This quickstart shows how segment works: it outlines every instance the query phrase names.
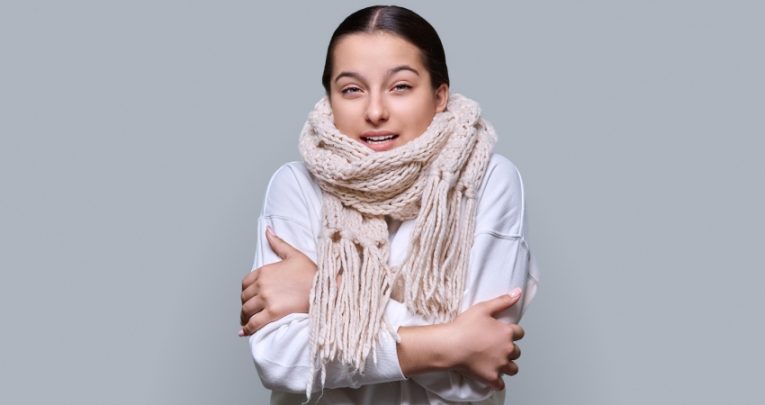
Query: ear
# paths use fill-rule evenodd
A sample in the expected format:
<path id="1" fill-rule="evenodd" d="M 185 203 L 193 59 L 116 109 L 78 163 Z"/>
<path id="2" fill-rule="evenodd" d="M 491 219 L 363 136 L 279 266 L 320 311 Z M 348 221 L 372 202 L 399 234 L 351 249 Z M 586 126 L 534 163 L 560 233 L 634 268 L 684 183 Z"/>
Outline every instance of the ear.
<path id="1" fill-rule="evenodd" d="M 449 88 L 447 84 L 443 83 L 435 90 L 436 108 L 436 112 L 441 112 L 445 111 L 448 102 L 449 94 Z"/>

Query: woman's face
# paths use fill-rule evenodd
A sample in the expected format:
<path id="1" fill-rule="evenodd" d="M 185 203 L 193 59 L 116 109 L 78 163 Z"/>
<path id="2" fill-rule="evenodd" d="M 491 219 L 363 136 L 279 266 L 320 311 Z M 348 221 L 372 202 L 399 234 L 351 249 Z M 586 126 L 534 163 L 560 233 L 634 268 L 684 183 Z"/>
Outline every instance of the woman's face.
<path id="1" fill-rule="evenodd" d="M 333 69 L 330 81 L 330 102 L 335 124 L 339 131 L 377 151 L 384 151 L 403 145 L 422 134 L 431 122 L 435 114 L 445 110 L 448 98 L 448 85 L 442 84 L 436 91 L 432 88 L 430 75 L 423 64 L 420 51 L 417 47 L 398 36 L 379 31 L 372 33 L 358 33 L 342 37 L 335 45 L 333 56 Z"/>

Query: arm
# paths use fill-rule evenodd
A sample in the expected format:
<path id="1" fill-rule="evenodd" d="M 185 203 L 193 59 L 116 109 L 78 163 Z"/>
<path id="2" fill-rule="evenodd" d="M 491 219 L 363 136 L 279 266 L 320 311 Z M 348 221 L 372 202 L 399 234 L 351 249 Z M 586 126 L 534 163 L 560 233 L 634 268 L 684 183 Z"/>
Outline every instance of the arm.
<path id="1" fill-rule="evenodd" d="M 519 350 L 513 341 L 521 338 L 524 332 L 518 325 L 502 323 L 494 317 L 514 306 L 520 297 L 520 288 L 515 288 L 516 295 L 510 299 L 505 295 L 490 301 L 473 305 L 451 323 L 434 325 L 409 313 L 402 304 L 392 301 L 386 309 L 388 320 L 397 323 L 421 324 L 425 326 L 400 326 L 398 330 L 402 340 L 397 345 L 386 335 L 376 354 L 384 360 L 366 368 L 365 378 L 355 378 L 339 368 L 329 371 L 328 388 L 351 387 L 401 379 L 406 375 L 433 393 L 447 400 L 458 401 L 466 400 L 475 401 L 488 397 L 492 392 L 491 388 L 500 389 L 505 387 L 500 374 L 515 375 L 518 367 L 512 362 L 519 357 Z M 252 351 L 264 384 L 270 388 L 279 389 L 267 381 L 285 381 L 295 384 L 289 391 L 299 391 L 302 387 L 301 380 L 295 378 L 295 373 L 306 373 L 303 381 L 307 381 L 310 368 L 309 358 L 310 354 L 306 347 L 309 337 L 306 313 L 297 318 L 298 312 L 307 312 L 309 283 L 302 294 L 305 308 L 296 310 L 283 320 L 269 321 L 265 323 L 287 323 L 290 327 L 283 327 L 279 335 L 275 335 L 275 339 L 290 339 L 285 343 L 279 343 L 277 347 L 286 348 L 285 344 L 296 344 L 293 354 L 301 354 L 287 361 L 273 357 L 281 355 L 280 350 L 274 351 L 269 344 L 255 343 L 263 351 Z M 296 288 L 290 280 L 289 272 L 294 271 L 286 266 L 278 270 L 264 269 L 259 271 L 275 271 L 277 291 L 282 290 L 290 295 Z M 277 252 L 284 251 L 284 242 L 276 243 L 272 235 L 270 244 Z M 401 368 L 396 367 L 395 358 L 389 346 L 393 347 Z M 290 298 L 282 298 L 280 304 L 296 301 Z M 296 360 L 304 362 L 302 367 L 297 363 L 289 363 Z M 302 255 L 299 251 L 293 249 L 295 255 Z M 386 371 L 393 377 L 384 377 Z M 395 310 L 403 311 L 396 316 Z M 266 311 L 252 317 L 257 318 Z"/>
<path id="2" fill-rule="evenodd" d="M 509 295 L 503 295 L 494 299 L 475 304 L 448 323 L 415 327 L 404 327 L 400 329 L 402 340 L 398 348 L 401 367 L 405 374 L 411 374 L 456 369 L 488 383 L 497 390 L 505 389 L 502 374 L 515 375 L 519 370 L 514 362 L 520 355 L 520 351 L 514 341 L 523 338 L 523 329 L 516 324 L 507 324 L 495 319 L 496 314 L 512 306 L 520 299 L 521 289 L 516 289 Z M 465 398 L 451 398 L 458 401 Z"/>
<path id="3" fill-rule="evenodd" d="M 269 388 L 285 391 L 303 392 L 310 368 L 308 356 L 308 315 L 295 313 L 271 323 L 250 338 L 254 358 L 263 383 Z M 428 339 L 440 327 L 407 328 L 431 323 L 409 313 L 404 305 L 391 300 L 386 310 L 386 317 L 399 331 L 404 339 L 398 345 L 385 334 L 376 349 L 378 360 L 376 364 L 370 362 L 363 376 L 351 376 L 329 365 L 326 387 L 357 387 L 361 385 L 406 379 L 398 360 L 403 360 L 409 374 L 452 367 L 449 363 L 432 363 L 430 358 L 419 356 L 414 363 L 405 355 L 412 352 L 407 348 L 421 346 L 435 349 L 436 345 L 422 345 L 422 338 Z M 254 268 L 280 260 L 262 239 L 264 224 L 269 223 L 286 241 L 315 259 L 315 241 L 308 223 L 299 219 L 319 210 L 311 198 L 298 198 L 306 195 L 305 189 L 285 187 L 283 183 L 299 184 L 281 169 L 270 183 L 263 215 L 259 221 L 259 242 Z M 482 230 L 479 225 L 473 250 L 470 277 L 463 302 L 463 309 L 482 299 L 491 298 L 508 292 L 511 287 L 506 280 L 492 280 L 490 275 L 476 273 L 475 268 L 487 266 L 505 269 L 501 274 L 508 275 L 524 273 L 521 271 L 507 270 L 507 263 L 516 263 L 505 255 L 500 257 L 491 250 L 517 255 L 522 263 L 525 256 L 507 244 L 514 243 L 519 247 L 525 247 L 520 238 L 498 233 L 496 229 Z M 445 398 L 457 400 L 478 400 L 491 394 L 490 387 L 453 371 L 441 371 L 415 375 L 411 378 L 430 391 Z M 279 190 L 290 198 L 279 199 L 271 190 Z M 533 289 L 528 288 L 523 301 L 528 302 L 533 295 Z M 443 332 L 438 332 L 430 340 L 443 341 Z M 495 258 L 495 264 L 490 260 L 483 262 L 475 257 Z M 305 206 L 290 208 L 297 201 Z M 499 226 L 513 221 L 496 221 Z M 494 224 L 496 219 L 484 214 Z M 487 200 L 486 204 L 493 205 L 495 201 Z M 519 308 L 516 312 L 518 316 L 523 310 Z M 487 237 L 485 244 L 480 242 Z M 500 210 L 507 207 L 499 205 Z"/>
<path id="4" fill-rule="evenodd" d="M 310 335 L 310 322 L 307 313 L 292 313 L 267 324 L 249 337 L 253 359 L 264 387 L 280 391 L 304 393 L 310 376 L 311 362 L 309 341 Z M 383 333 L 376 348 L 377 354 L 376 364 L 371 357 L 363 375 L 351 374 L 338 364 L 328 363 L 325 388 L 351 387 L 356 388 L 362 385 L 401 380 L 405 378 L 401 373 L 396 355 L 396 343 L 391 335 Z M 312 238 L 301 232 L 295 234 L 291 232 L 300 229 L 280 218 L 262 218 L 259 222 L 260 233 L 269 224 L 279 237 L 297 249 L 309 251 L 302 244 L 311 243 Z M 280 260 L 266 243 L 261 239 L 256 257 L 255 267 L 260 269 L 265 263 L 263 259 Z M 319 383 L 315 381 L 313 386 L 319 389 Z"/>
<path id="5" fill-rule="evenodd" d="M 498 319 L 511 324 L 518 323 L 528 304 L 535 297 L 538 281 L 538 269 L 529 249 L 526 239 L 527 230 L 522 179 L 516 167 L 506 158 L 495 157 L 486 174 L 479 202 L 475 241 L 471 250 L 470 266 L 461 308 L 463 312 L 476 303 L 497 297 L 519 287 L 523 290 L 521 302 L 500 313 Z M 486 398 L 492 394 L 492 387 L 481 380 L 467 376 L 453 369 L 413 375 L 410 378 L 429 391 L 447 400 L 460 401 L 478 401 Z M 387 315 L 402 333 L 406 326 L 430 324 L 429 320 L 410 314 L 402 303 L 390 301 Z"/>
<path id="6" fill-rule="evenodd" d="M 399 345 L 399 358 L 403 374 L 430 392 L 448 401 L 481 401 L 492 395 L 493 390 L 503 388 L 499 377 L 486 375 L 486 366 L 492 362 L 475 361 L 474 366 L 483 367 L 483 378 L 477 378 L 475 371 L 467 373 L 459 358 L 455 360 L 453 356 L 461 354 L 479 339 L 490 339 L 493 333 L 500 333 L 492 326 L 448 329 L 446 325 L 432 325 L 431 321 L 410 313 L 403 304 L 391 300 L 388 306 L 386 315 L 398 328 L 402 341 Z M 482 259 L 471 259 L 482 263 L 480 268 L 486 270 L 469 275 L 473 280 L 468 283 L 463 303 L 463 316 L 480 302 L 506 294 L 520 285 L 524 292 L 518 303 L 496 313 L 496 318 L 505 324 L 515 326 L 525 306 L 534 295 L 536 287 L 536 278 L 517 275 L 526 272 L 531 264 L 525 242 L 518 238 L 497 238 L 493 235 L 477 235 L 474 249 L 485 253 Z M 469 344 L 454 343 L 446 338 L 452 339 L 460 333 L 475 330 L 483 332 L 468 339 Z M 420 363 L 411 365 L 401 356 L 413 351 Z M 412 336 L 411 331 L 419 331 L 423 336 Z M 405 343 L 414 346 L 414 350 L 405 349 Z M 508 271 L 487 271 L 490 269 L 505 269 Z M 426 336 L 432 332 L 426 328 L 433 328 L 431 339 Z M 522 279 L 513 281 L 514 277 Z"/>
<path id="7" fill-rule="evenodd" d="M 518 367 L 512 362 L 521 354 L 513 341 L 522 338 L 523 332 L 519 326 L 504 324 L 494 318 L 498 313 L 512 306 L 519 298 L 521 289 L 517 289 L 517 295 L 511 299 L 506 296 L 470 307 L 454 321 L 446 324 L 403 327 L 399 329 L 402 340 L 397 346 L 389 335 L 384 334 L 376 348 L 378 355 L 378 363 L 370 362 L 363 375 L 349 375 L 335 365 L 330 365 L 326 388 L 351 387 L 406 379 L 404 375 L 459 368 L 491 383 L 494 388 L 503 389 L 503 383 L 498 373 L 515 374 Z M 295 312 L 281 319 L 268 322 L 263 331 L 277 324 L 282 324 L 281 328 L 270 335 L 274 341 L 261 340 L 253 344 L 253 356 L 264 384 L 269 388 L 292 392 L 301 391 L 308 380 L 310 369 L 310 354 L 307 346 L 310 335 L 307 320 L 308 314 Z M 281 289 L 290 295 L 293 288 L 277 278 L 277 283 L 288 287 Z M 282 246 L 271 237 L 270 245 L 283 252 Z M 286 359 L 284 351 L 292 346 L 292 356 Z M 451 384 L 464 380 L 461 374 L 453 373 L 457 380 Z M 285 266 L 273 272 L 292 271 Z M 458 392 L 451 395 L 464 399 L 465 395 Z M 258 340 L 262 332 L 258 332 L 251 339 Z M 295 302 L 287 297 L 282 303 Z M 434 383 L 443 385 L 443 379 Z M 438 392 L 446 397 L 450 393 Z"/>
<path id="8" fill-rule="evenodd" d="M 282 260 L 271 248 L 264 237 L 266 226 L 270 226 L 280 238 L 316 262 L 316 238 L 321 204 L 320 193 L 300 167 L 286 165 L 277 171 L 269 184 L 262 212 L 258 222 L 258 241 L 253 268 L 255 273 L 265 265 L 271 265 Z M 304 393 L 308 382 L 311 363 L 309 340 L 310 325 L 307 313 L 292 313 L 267 324 L 249 337 L 252 355 L 259 375 L 265 387 L 280 391 Z M 363 375 L 355 375 L 334 364 L 328 364 L 325 388 L 351 387 L 404 379 L 398 364 L 395 339 L 388 334 L 383 334 L 379 343 L 374 349 L 377 355 L 376 364 L 371 356 Z M 313 387 L 319 387 L 319 383 L 314 383 Z"/>

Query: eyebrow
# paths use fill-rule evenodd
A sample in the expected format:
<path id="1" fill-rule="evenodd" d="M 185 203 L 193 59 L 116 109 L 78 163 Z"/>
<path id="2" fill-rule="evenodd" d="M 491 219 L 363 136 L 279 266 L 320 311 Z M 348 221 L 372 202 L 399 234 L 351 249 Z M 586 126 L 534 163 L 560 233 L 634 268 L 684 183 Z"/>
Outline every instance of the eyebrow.
<path id="1" fill-rule="evenodd" d="M 402 65 L 394 67 L 388 70 L 386 77 L 388 77 L 400 71 L 410 71 L 419 76 L 419 72 L 415 69 L 408 65 Z M 363 76 L 356 72 L 349 71 L 345 71 L 340 73 L 336 76 L 334 81 L 337 82 L 340 78 L 345 77 L 349 77 L 354 78 L 361 81 L 366 81 Z"/>

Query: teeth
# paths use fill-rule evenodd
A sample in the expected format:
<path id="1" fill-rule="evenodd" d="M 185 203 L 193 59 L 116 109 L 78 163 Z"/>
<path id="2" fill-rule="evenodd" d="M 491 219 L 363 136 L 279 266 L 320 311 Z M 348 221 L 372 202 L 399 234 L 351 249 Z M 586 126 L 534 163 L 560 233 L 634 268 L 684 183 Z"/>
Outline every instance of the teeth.
<path id="1" fill-rule="evenodd" d="M 392 139 L 395 138 L 395 135 L 385 135 L 387 136 L 383 136 L 365 137 L 365 138 L 367 142 L 384 142 Z"/>

